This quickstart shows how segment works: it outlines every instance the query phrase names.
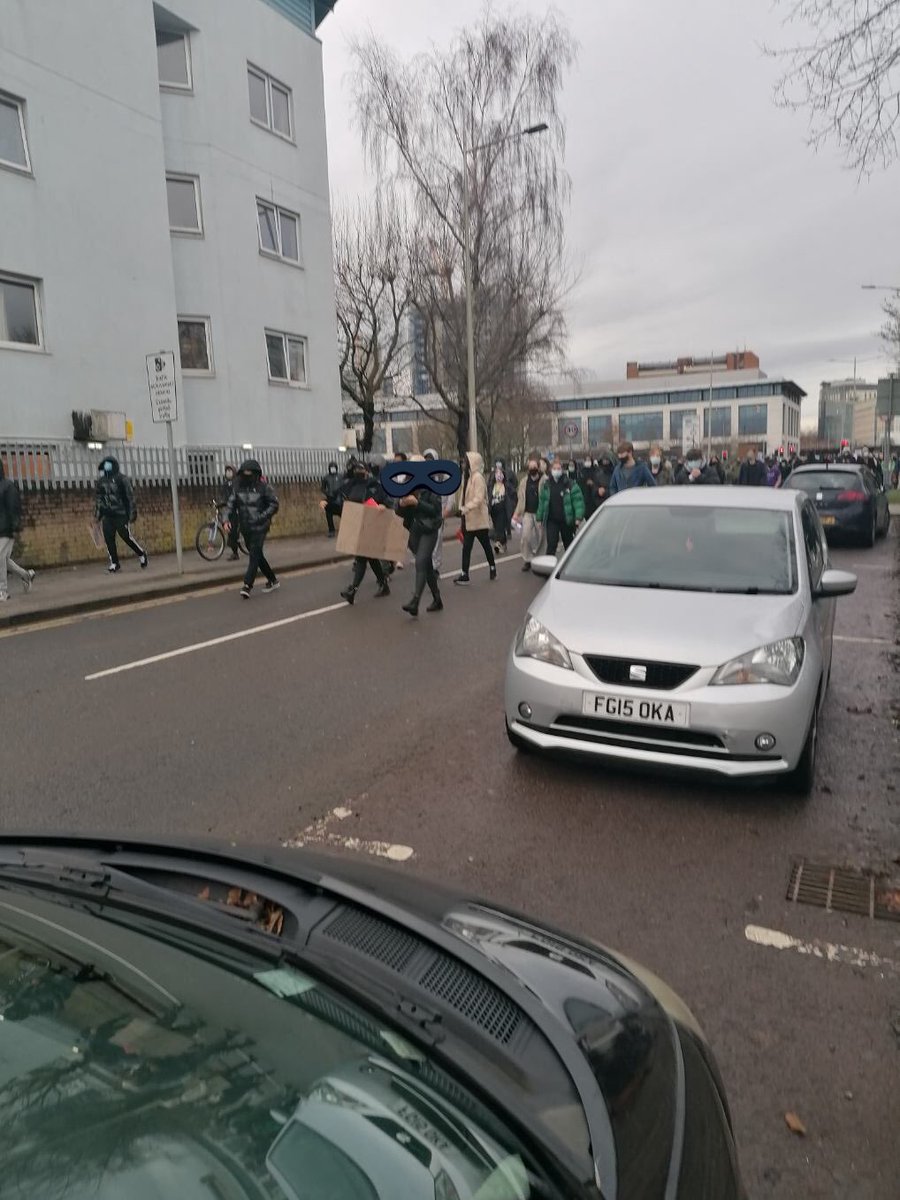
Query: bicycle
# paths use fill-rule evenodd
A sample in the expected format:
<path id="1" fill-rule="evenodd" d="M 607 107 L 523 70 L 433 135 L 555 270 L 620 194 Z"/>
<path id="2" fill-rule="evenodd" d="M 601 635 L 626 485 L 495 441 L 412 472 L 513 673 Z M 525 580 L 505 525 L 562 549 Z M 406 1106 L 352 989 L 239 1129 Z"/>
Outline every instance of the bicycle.
<path id="1" fill-rule="evenodd" d="M 215 561 L 222 557 L 228 541 L 228 535 L 225 531 L 222 523 L 220 506 L 217 502 L 212 501 L 213 515 L 211 520 L 205 523 L 198 529 L 195 540 L 196 550 L 205 561 Z M 237 545 L 240 554 L 247 555 L 248 551 L 241 535 L 239 535 Z"/>

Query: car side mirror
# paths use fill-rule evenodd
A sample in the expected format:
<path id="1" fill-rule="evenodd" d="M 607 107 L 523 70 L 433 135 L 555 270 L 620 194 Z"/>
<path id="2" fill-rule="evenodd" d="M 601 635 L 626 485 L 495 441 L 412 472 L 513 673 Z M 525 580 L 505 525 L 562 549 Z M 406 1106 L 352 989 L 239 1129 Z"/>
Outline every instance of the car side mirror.
<path id="1" fill-rule="evenodd" d="M 856 589 L 858 580 L 856 574 L 838 569 L 827 569 L 823 573 L 816 592 L 816 597 L 837 597 L 852 594 Z"/>
<path id="2" fill-rule="evenodd" d="M 543 555 L 533 558 L 531 564 L 533 573 L 539 576 L 548 577 L 552 575 L 558 565 L 558 559 L 553 555 Z"/>

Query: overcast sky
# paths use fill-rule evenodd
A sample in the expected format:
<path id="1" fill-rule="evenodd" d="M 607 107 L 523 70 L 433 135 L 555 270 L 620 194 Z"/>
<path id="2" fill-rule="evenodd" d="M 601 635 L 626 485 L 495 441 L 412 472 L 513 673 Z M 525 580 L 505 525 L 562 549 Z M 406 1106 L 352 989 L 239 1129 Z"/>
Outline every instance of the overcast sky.
<path id="1" fill-rule="evenodd" d="M 880 323 L 879 294 L 859 289 L 866 282 L 900 286 L 900 166 L 860 183 L 832 147 L 815 153 L 805 144 L 805 117 L 776 109 L 771 98 L 777 67 L 762 56 L 760 45 L 784 40 L 778 9 L 768 0 L 557 0 L 556 6 L 579 43 L 579 58 L 567 81 L 560 108 L 567 125 L 566 167 L 574 184 L 567 225 L 569 249 L 582 271 L 580 285 L 568 304 L 569 362 L 603 379 L 623 378 L 627 359 L 654 359 L 748 347 L 759 354 L 763 371 L 793 378 L 808 392 L 803 422 L 814 418 L 820 379 L 851 377 L 856 354 L 859 376 L 875 378 L 888 367 L 875 331 Z M 456 29 L 482 12 L 481 0 L 341 0 L 322 26 L 331 186 L 336 201 L 352 197 L 368 186 L 359 137 L 355 130 L 347 76 L 352 66 L 347 39 L 370 31 L 405 55 L 448 43 Z M 516 8 L 541 15 L 548 6 L 540 0 L 519 0 Z"/>

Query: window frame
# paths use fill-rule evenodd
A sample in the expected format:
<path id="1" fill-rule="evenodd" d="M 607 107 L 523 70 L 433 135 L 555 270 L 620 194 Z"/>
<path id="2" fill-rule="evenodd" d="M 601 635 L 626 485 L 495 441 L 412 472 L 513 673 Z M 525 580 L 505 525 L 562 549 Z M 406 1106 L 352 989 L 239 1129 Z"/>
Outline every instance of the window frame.
<path id="1" fill-rule="evenodd" d="M 807 563 L 811 592 L 814 597 L 823 573 L 826 568 L 825 554 L 823 550 L 823 534 L 818 514 L 807 498 L 801 509 L 801 526 L 802 542 Z"/>
<path id="2" fill-rule="evenodd" d="M 293 334 L 283 330 L 265 327 L 264 332 L 268 381 L 270 385 L 294 388 L 300 390 L 310 390 L 309 373 L 309 338 L 304 335 Z M 268 337 L 280 337 L 282 341 L 282 349 L 287 377 L 272 376 L 268 342 Z M 291 379 L 290 346 L 291 342 L 299 342 L 303 347 L 304 378 L 302 382 Z"/>
<path id="3" fill-rule="evenodd" d="M 274 135 L 291 144 L 296 146 L 295 131 L 295 125 L 293 113 L 293 89 L 261 68 L 248 60 L 247 65 L 247 76 L 253 75 L 265 83 L 266 95 L 266 121 L 264 122 L 254 116 L 252 111 L 249 107 L 249 80 L 248 83 L 248 105 L 251 123 L 266 130 Z M 287 109 L 289 132 L 285 133 L 275 127 L 274 122 L 274 107 L 272 93 L 273 84 L 281 91 L 285 93 L 287 98 Z"/>
<path id="4" fill-rule="evenodd" d="M 18 114 L 19 127 L 25 159 L 25 165 L 13 162 L 4 158 L 0 158 L 0 168 L 12 171 L 21 175 L 33 176 L 32 167 L 25 120 L 25 102 L 24 98 L 16 96 L 10 93 L 0 90 L 0 101 L 14 108 Z"/>
<path id="5" fill-rule="evenodd" d="M 260 254 L 268 258 L 286 263 L 296 267 L 303 267 L 303 262 L 301 238 L 302 228 L 300 214 L 274 202 L 258 196 L 256 200 L 257 214 L 257 229 Z M 284 215 L 295 222 L 297 246 L 297 259 L 287 256 L 284 252 L 281 222 Z M 274 214 L 277 250 L 269 250 L 263 243 L 261 216 L 260 209 L 265 209 Z"/>
<path id="6" fill-rule="evenodd" d="M 738 403 L 738 437 L 768 437 L 769 407 L 768 403 Z M 755 416 L 764 415 L 765 419 L 762 429 L 750 429 L 742 428 L 742 415 L 747 410 L 753 410 Z"/>
<path id="7" fill-rule="evenodd" d="M 169 227 L 170 235 L 188 237 L 201 238 L 205 236 L 205 230 L 203 217 L 200 178 L 198 175 L 194 175 L 170 171 L 166 171 L 165 177 L 166 183 L 170 181 L 174 182 L 189 183 L 193 185 L 195 203 L 198 225 L 197 229 L 188 227 L 172 226 L 170 221 Z M 167 216 L 168 214 L 168 196 L 167 198 Z"/>
<path id="8" fill-rule="evenodd" d="M 188 81 L 186 85 L 169 81 L 163 81 L 159 76 L 159 62 L 157 59 L 158 75 L 158 83 L 161 91 L 170 91 L 185 94 L 193 94 L 194 89 L 191 47 L 190 40 L 190 32 L 186 30 L 182 31 L 162 28 L 157 28 L 156 33 L 176 37 L 181 37 L 184 45 L 187 74 Z"/>
<path id="9" fill-rule="evenodd" d="M 41 296 L 42 279 L 20 275 L 10 272 L 0 271 L 0 284 L 7 282 L 15 285 L 31 287 L 33 295 L 36 328 L 38 340 L 36 344 L 24 342 L 0 340 L 0 349 L 5 349 L 34 353 L 47 353 L 45 342 L 42 313 Z"/>
<path id="10" fill-rule="evenodd" d="M 176 319 L 178 330 L 179 364 L 183 376 L 190 378 L 210 378 L 215 376 L 215 363 L 211 330 L 211 320 L 210 315 L 178 313 Z M 205 331 L 207 356 L 209 364 L 208 368 L 199 368 L 185 367 L 181 361 L 181 348 L 180 327 L 182 323 L 203 323 Z"/>

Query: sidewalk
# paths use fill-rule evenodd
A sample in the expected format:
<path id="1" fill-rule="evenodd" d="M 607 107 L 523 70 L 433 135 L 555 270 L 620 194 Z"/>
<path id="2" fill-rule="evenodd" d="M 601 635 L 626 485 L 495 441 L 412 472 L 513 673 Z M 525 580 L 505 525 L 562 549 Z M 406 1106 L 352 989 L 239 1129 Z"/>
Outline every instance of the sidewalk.
<path id="1" fill-rule="evenodd" d="M 209 563 L 200 558 L 194 547 L 185 547 L 183 556 L 184 574 L 178 575 L 175 554 L 151 557 L 148 568 L 141 570 L 135 557 L 125 550 L 121 554 L 122 570 L 117 574 L 108 574 L 105 556 L 93 563 L 38 572 L 32 591 L 24 595 L 18 578 L 9 574 L 9 601 L 0 605 L 0 629 L 101 609 L 126 606 L 141 601 L 201 590 L 231 582 L 238 588 L 246 567 L 246 557 L 237 562 L 228 561 L 226 552 L 218 562 Z M 267 557 L 277 573 L 340 562 L 350 563 L 349 556 L 336 554 L 335 540 L 320 536 L 302 538 L 271 539 L 266 545 Z"/>

